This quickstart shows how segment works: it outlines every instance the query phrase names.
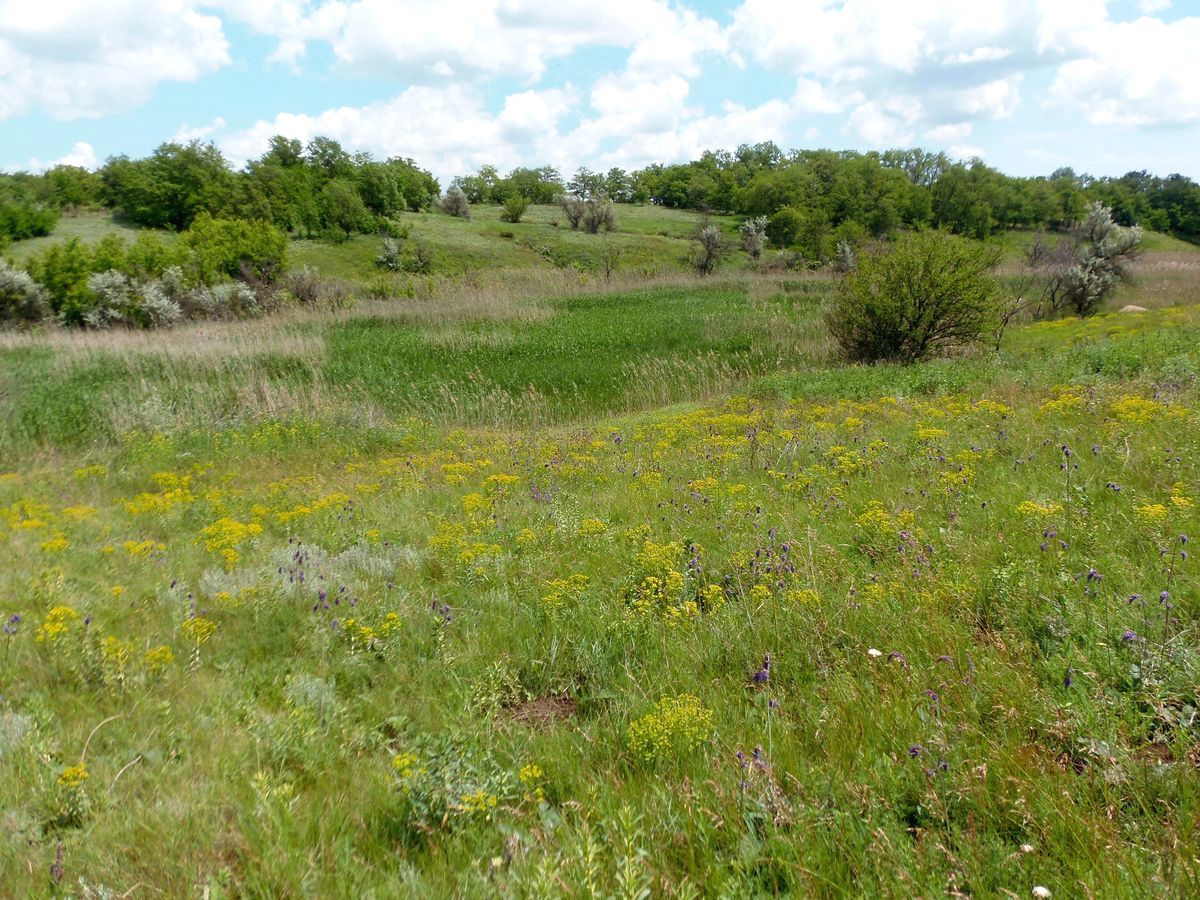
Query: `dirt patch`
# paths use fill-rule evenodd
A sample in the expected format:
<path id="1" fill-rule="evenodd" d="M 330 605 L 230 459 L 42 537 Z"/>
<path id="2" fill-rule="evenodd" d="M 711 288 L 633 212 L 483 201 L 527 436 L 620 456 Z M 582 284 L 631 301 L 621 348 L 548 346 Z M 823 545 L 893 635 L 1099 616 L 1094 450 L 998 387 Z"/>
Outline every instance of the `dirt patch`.
<path id="1" fill-rule="evenodd" d="M 563 696 L 535 698 L 512 707 L 508 710 L 510 718 L 517 723 L 534 728 L 547 728 L 573 717 L 577 712 L 577 703 L 572 697 Z"/>

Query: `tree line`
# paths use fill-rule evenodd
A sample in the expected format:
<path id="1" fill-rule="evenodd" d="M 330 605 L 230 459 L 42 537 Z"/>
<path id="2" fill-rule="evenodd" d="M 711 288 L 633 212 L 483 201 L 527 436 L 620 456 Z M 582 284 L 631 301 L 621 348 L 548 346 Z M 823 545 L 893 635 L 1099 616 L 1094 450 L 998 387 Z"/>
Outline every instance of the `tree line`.
<path id="1" fill-rule="evenodd" d="M 765 239 L 820 263 L 833 259 L 840 243 L 855 245 L 905 229 L 932 227 L 970 238 L 984 238 L 1013 228 L 1062 230 L 1083 219 L 1091 202 L 1103 202 L 1118 224 L 1163 232 L 1200 244 L 1200 185 L 1179 173 L 1160 178 L 1143 171 L 1099 179 L 1064 168 L 1044 177 L 1011 177 L 977 159 L 965 162 L 919 149 L 876 151 L 784 150 L 768 142 L 705 153 L 691 162 L 595 172 L 583 167 L 568 178 L 551 166 L 515 168 L 504 176 L 494 165 L 455 179 L 450 186 L 471 204 L 554 203 L 569 198 L 641 203 L 766 219 Z M 350 153 L 332 138 L 318 137 L 307 143 L 277 135 L 262 156 L 235 170 L 211 142 L 165 143 L 145 158 L 111 157 L 97 172 L 61 165 L 43 174 L 0 175 L 0 239 L 18 240 L 52 232 L 59 212 L 99 205 L 138 225 L 185 231 L 201 212 L 216 218 L 266 221 L 287 234 L 336 238 L 377 231 L 400 212 L 431 209 L 443 194 L 436 178 L 409 158 L 395 157 L 380 161 L 365 153 Z"/>

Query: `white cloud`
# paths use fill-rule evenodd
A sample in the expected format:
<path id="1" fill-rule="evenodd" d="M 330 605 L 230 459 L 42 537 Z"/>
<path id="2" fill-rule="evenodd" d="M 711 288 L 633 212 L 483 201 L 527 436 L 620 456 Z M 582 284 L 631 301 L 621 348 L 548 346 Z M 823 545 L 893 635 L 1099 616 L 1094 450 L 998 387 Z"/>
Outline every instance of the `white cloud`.
<path id="1" fill-rule="evenodd" d="M 986 154 L 984 149 L 976 146 L 961 144 L 956 144 L 947 148 L 947 151 L 950 156 L 961 160 L 968 160 L 976 158 L 983 158 Z"/>
<path id="2" fill-rule="evenodd" d="M 198 12 L 188 0 L 166 0 L 151 4 L 120 0 L 97 4 L 81 0 L 0 0 L 0 120 L 36 109 L 60 120 L 100 116 L 133 107 L 148 100 L 159 83 L 166 81 L 193 81 L 229 62 L 228 44 L 219 18 Z"/>
<path id="3" fill-rule="evenodd" d="M 969 138 L 974 128 L 970 122 L 957 123 L 941 125 L 928 130 L 924 134 L 925 139 L 935 144 L 940 145 L 959 143 Z"/>
<path id="4" fill-rule="evenodd" d="M 1111 23 L 1092 29 L 1083 36 L 1090 49 L 1089 56 L 1063 64 L 1050 91 L 1051 105 L 1061 109 L 1079 109 L 1093 124 L 1129 126 L 1182 125 L 1200 122 L 1200 70 L 1196 63 L 1200 39 L 1200 17 L 1182 18 L 1169 23 L 1146 17 L 1131 22 Z"/>
<path id="5" fill-rule="evenodd" d="M 185 144 L 195 140 L 202 140 L 210 137 L 215 133 L 224 129 L 227 124 L 222 117 L 217 117 L 206 125 L 194 127 L 184 123 L 176 132 L 171 139 L 173 142 Z"/>
<path id="6" fill-rule="evenodd" d="M 50 161 L 43 161 L 37 158 L 32 158 L 23 166 L 11 166 L 7 167 L 9 171 L 21 170 L 34 173 L 41 173 L 60 165 L 75 166 L 95 171 L 99 166 L 100 162 L 92 145 L 87 142 L 81 141 L 74 144 L 70 151 L 63 155 Z"/>
<path id="7" fill-rule="evenodd" d="M 848 131 L 868 142 L 880 146 L 899 146 L 912 144 L 915 134 L 913 127 L 922 117 L 923 109 L 920 101 L 912 97 L 897 97 L 882 103 L 871 101 L 860 105 L 851 113 L 847 125 Z"/>
<path id="8" fill-rule="evenodd" d="M 531 83 L 541 79 L 551 61 L 567 57 L 581 47 L 602 46 L 633 48 L 632 67 L 656 71 L 666 70 L 696 75 L 698 54 L 724 49 L 725 39 L 717 23 L 668 0 L 411 0 L 328 0 L 314 4 L 300 0 L 217 0 L 229 16 L 279 41 L 271 58 L 295 65 L 305 54 L 309 43 L 321 42 L 329 45 L 342 67 L 355 72 L 420 82 L 457 77 L 511 76 Z"/>
<path id="9" fill-rule="evenodd" d="M 1014 114 L 1020 103 L 1019 85 L 1023 78 L 1021 72 L 1009 77 L 999 79 L 976 86 L 955 91 L 951 96 L 954 109 L 963 115 L 974 118 L 989 118 L 1000 119 L 1009 118 Z"/>

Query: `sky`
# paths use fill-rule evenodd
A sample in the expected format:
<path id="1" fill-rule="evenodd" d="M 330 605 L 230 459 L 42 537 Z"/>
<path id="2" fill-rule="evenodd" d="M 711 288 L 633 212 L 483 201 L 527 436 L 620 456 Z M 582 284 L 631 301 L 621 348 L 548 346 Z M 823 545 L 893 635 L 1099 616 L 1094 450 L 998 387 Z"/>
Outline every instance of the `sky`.
<path id="1" fill-rule="evenodd" d="M 411 158 L 445 182 L 482 166 L 554 165 L 564 172 L 690 160 L 702 152 L 769 140 L 785 148 L 879 149 L 916 145 L 964 159 L 978 157 L 1012 175 L 1046 174 L 1064 165 L 1096 175 L 1119 175 L 1134 168 L 1200 178 L 1200 0 L 743 0 L 159 0 L 0 0 L 0 169 L 40 171 L 59 162 L 95 167 L 112 155 L 144 156 L 165 140 L 210 139 L 238 166 L 262 153 L 271 135 L 334 137 L 350 150 Z"/>

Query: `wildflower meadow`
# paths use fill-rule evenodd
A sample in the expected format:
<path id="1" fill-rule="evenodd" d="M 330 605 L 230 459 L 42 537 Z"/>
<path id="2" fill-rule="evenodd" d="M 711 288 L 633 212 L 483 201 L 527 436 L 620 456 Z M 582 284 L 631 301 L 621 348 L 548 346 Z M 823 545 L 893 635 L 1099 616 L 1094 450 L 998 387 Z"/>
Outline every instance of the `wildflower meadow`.
<path id="1" fill-rule="evenodd" d="M 111 441 L 13 453 L 0 477 L 0 760 L 0 891 L 7 894 L 263 896 L 587 896 L 930 895 L 1183 896 L 1200 891 L 1198 572 L 1191 539 L 1200 533 L 1200 322 L 1188 306 L 1015 328 L 1001 353 L 908 367 L 817 367 L 750 378 L 725 395 L 557 424 L 466 425 L 408 414 L 359 423 L 338 414 L 295 413 L 214 427 L 124 431 Z"/>

